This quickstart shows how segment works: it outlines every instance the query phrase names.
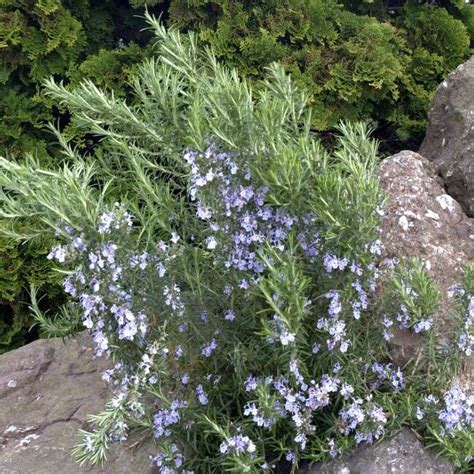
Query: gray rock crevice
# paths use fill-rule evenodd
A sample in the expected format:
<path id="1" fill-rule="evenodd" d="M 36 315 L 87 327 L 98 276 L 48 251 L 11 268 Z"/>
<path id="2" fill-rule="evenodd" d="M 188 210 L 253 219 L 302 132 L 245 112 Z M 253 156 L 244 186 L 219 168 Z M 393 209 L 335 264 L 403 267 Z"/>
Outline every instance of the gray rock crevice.
<path id="1" fill-rule="evenodd" d="M 448 76 L 446 80 L 437 88 L 430 105 L 429 122 L 425 138 L 420 148 L 420 154 L 434 163 L 440 176 L 443 180 L 446 192 L 457 200 L 468 216 L 474 217 L 474 56 L 469 60 L 460 66 Z"/>
<path id="2" fill-rule="evenodd" d="M 424 447 L 414 432 L 406 428 L 392 438 L 384 440 L 373 445 L 363 445 L 356 449 L 351 455 L 322 464 L 317 465 L 304 471 L 308 474 L 433 474 L 453 474 L 453 467 L 446 461 L 436 457 L 434 453 Z"/>

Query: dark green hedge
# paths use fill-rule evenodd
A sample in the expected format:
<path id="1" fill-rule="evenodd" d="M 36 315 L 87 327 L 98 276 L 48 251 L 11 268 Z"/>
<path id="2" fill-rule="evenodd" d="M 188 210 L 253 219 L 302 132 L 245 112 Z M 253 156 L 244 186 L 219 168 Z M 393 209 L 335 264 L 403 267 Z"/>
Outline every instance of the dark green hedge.
<path id="1" fill-rule="evenodd" d="M 171 18 L 181 28 L 198 30 L 202 39 L 212 45 L 222 59 L 251 76 L 259 76 L 264 67 L 274 60 L 282 61 L 293 74 L 312 94 L 315 112 L 314 127 L 326 131 L 341 119 L 374 119 L 382 126 L 389 126 L 395 137 L 410 143 L 418 143 L 424 132 L 429 99 L 437 85 L 447 73 L 465 60 L 470 55 L 469 38 L 470 19 L 474 8 L 459 1 L 449 2 L 450 9 L 420 4 L 417 0 L 405 2 L 360 1 L 312 0 L 272 0 L 255 2 L 228 0 L 215 1 L 194 0 L 190 9 L 188 0 L 174 0 L 171 6 Z M 399 7 L 383 7 L 388 4 Z"/>

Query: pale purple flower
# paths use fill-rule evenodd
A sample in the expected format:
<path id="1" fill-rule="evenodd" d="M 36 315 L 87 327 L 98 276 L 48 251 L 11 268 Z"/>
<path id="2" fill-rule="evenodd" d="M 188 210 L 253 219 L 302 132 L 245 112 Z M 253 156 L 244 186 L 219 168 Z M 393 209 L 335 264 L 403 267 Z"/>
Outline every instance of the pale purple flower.
<path id="1" fill-rule="evenodd" d="M 294 441 L 300 445 L 300 449 L 303 450 L 306 448 L 307 438 L 307 436 L 303 433 L 298 433 L 296 437 L 295 436 Z"/>
<path id="2" fill-rule="evenodd" d="M 245 382 L 245 389 L 247 392 L 256 390 L 258 385 L 257 379 L 252 375 L 249 375 L 246 381 Z"/>
<path id="3" fill-rule="evenodd" d="M 76 286 L 72 283 L 72 279 L 71 277 L 67 277 L 64 281 L 63 283 L 63 287 L 66 293 L 67 293 L 74 297 L 77 296 L 77 291 Z"/>
<path id="4" fill-rule="evenodd" d="M 417 406 L 416 409 L 416 416 L 417 420 L 422 420 L 424 418 L 425 414 L 425 413 L 421 408 Z"/>
<path id="5" fill-rule="evenodd" d="M 179 360 L 184 354 L 184 350 L 182 346 L 180 345 L 178 345 L 175 350 L 175 360 Z"/>
<path id="6" fill-rule="evenodd" d="M 198 397 L 198 399 L 201 405 L 207 405 L 208 403 L 208 398 L 207 394 L 204 390 L 202 384 L 198 384 L 196 388 L 196 393 Z"/>
<path id="7" fill-rule="evenodd" d="M 474 430 L 474 395 L 466 393 L 458 387 L 453 387 L 444 395 L 443 400 L 444 408 L 439 411 L 439 419 L 449 433 L 452 433 L 457 430 L 461 430 L 465 429 L 470 430 Z"/>
<path id="8" fill-rule="evenodd" d="M 211 218 L 212 216 L 212 211 L 207 207 L 202 207 L 199 205 L 198 205 L 196 213 L 199 218 L 199 219 L 206 220 Z"/>
<path id="9" fill-rule="evenodd" d="M 361 266 L 359 265 L 354 261 L 351 263 L 350 270 L 350 271 L 358 276 L 360 276 L 363 274 L 363 270 Z"/>
<path id="10" fill-rule="evenodd" d="M 324 266 L 327 273 L 332 273 L 333 270 L 344 270 L 345 268 L 349 263 L 348 259 L 346 258 L 339 259 L 338 257 L 334 255 L 326 254 L 323 261 Z"/>
<path id="11" fill-rule="evenodd" d="M 229 438 L 221 444 L 219 449 L 222 454 L 233 454 L 237 455 L 246 454 L 253 454 L 256 450 L 256 446 L 248 436 L 244 436 L 240 434 L 238 434 Z"/>
<path id="12" fill-rule="evenodd" d="M 275 424 L 276 420 L 273 418 L 267 418 L 263 415 L 262 411 L 258 409 L 255 403 L 247 403 L 244 408 L 244 416 L 252 416 L 252 420 L 260 427 L 269 428 Z"/>
<path id="13" fill-rule="evenodd" d="M 66 252 L 65 248 L 60 245 L 53 247 L 49 254 L 48 253 L 47 259 L 51 260 L 53 259 L 59 262 L 60 263 L 64 263 L 66 258 Z"/>
<path id="14" fill-rule="evenodd" d="M 383 247 L 382 242 L 379 240 L 377 240 L 373 242 L 370 247 L 370 253 L 374 254 L 375 255 L 381 255 Z"/>
<path id="15" fill-rule="evenodd" d="M 177 244 L 179 242 L 180 238 L 180 237 L 177 233 L 173 231 L 171 234 L 171 240 L 173 244 Z"/>
<path id="16" fill-rule="evenodd" d="M 285 346 L 295 341 L 295 334 L 291 333 L 286 330 L 285 330 L 281 332 L 280 337 L 280 341 L 283 346 Z"/>
<path id="17" fill-rule="evenodd" d="M 207 249 L 212 250 L 214 250 L 217 246 L 217 240 L 214 238 L 216 237 L 210 236 L 212 237 L 208 237 L 206 240 Z"/>
<path id="18" fill-rule="evenodd" d="M 328 439 L 328 447 L 329 455 L 333 458 L 339 455 L 341 451 L 340 449 L 336 448 L 335 441 L 335 440 L 331 438 L 332 439 Z"/>
<path id="19" fill-rule="evenodd" d="M 157 439 L 163 436 L 171 436 L 171 431 L 170 426 L 177 424 L 180 420 L 181 416 L 179 412 L 180 409 L 186 407 L 186 402 L 175 400 L 171 404 L 169 409 L 163 409 L 157 412 L 154 416 L 153 426 L 154 430 L 154 434 Z"/>
<path id="20" fill-rule="evenodd" d="M 116 218 L 114 214 L 109 212 L 108 212 L 101 214 L 99 221 L 98 230 L 100 234 L 108 233 L 110 232 L 110 228 L 115 219 Z"/>
<path id="21" fill-rule="evenodd" d="M 87 246 L 83 239 L 84 238 L 78 237 L 74 239 L 73 239 L 71 243 L 71 245 L 73 248 L 82 252 L 87 250 Z"/>
<path id="22" fill-rule="evenodd" d="M 427 331 L 431 329 L 433 321 L 432 318 L 426 318 L 428 319 L 423 319 L 414 325 L 414 329 L 415 333 L 419 333 L 423 331 Z"/>
<path id="23" fill-rule="evenodd" d="M 353 386 L 349 385 L 350 384 L 343 383 L 340 389 L 340 393 L 345 400 L 349 399 L 352 395 L 354 393 L 354 389 Z"/>
<path id="24" fill-rule="evenodd" d="M 213 351 L 218 347 L 217 344 L 216 340 L 213 338 L 210 343 L 201 347 L 201 354 L 205 356 L 205 357 L 209 357 L 211 356 Z"/>

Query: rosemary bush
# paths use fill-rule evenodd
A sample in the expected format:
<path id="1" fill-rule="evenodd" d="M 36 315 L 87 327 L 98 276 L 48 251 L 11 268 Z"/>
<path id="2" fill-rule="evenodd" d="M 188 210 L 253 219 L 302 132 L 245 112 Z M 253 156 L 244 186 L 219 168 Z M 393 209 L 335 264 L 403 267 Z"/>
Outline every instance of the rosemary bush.
<path id="1" fill-rule="evenodd" d="M 320 461 L 420 421 L 450 449 L 458 443 L 451 458 L 466 467 L 469 460 L 473 400 L 458 389 L 448 390 L 453 367 L 446 368 L 433 338 L 427 337 L 426 364 L 411 362 L 402 370 L 390 361 L 390 327 L 397 325 L 428 333 L 438 295 L 420 265 L 396 269 L 391 290 L 396 313 L 382 315 L 372 303 L 379 273 L 375 263 L 381 251 L 377 227 L 383 201 L 374 173 L 378 150 L 365 124 L 341 124 L 336 149 L 326 152 L 311 131 L 307 98 L 277 64 L 270 66 L 267 78 L 254 89 L 235 72 L 218 63 L 211 50 L 199 46 L 194 35 L 168 31 L 154 18 L 147 17 L 157 37 L 156 56 L 139 67 L 132 86 L 137 99 L 132 106 L 86 81 L 73 91 L 49 80 L 46 93 L 70 110 L 78 127 L 102 138 L 94 156 L 81 155 L 56 131 L 65 156 L 64 167 L 59 171 L 43 170 L 33 156 L 21 164 L 0 159 L 0 219 L 7 219 L 1 230 L 10 239 L 33 241 L 50 233 L 61 241 L 48 255 L 65 275 L 64 288 L 72 299 L 57 319 L 46 319 L 38 308 L 33 290 L 32 309 L 43 329 L 60 336 L 76 329 L 80 320 L 93 336 L 99 354 L 107 354 L 117 363 L 103 375 L 115 388 L 115 395 L 103 413 L 90 417 L 95 427 L 75 450 L 78 462 L 104 463 L 110 442 L 125 440 L 131 431 L 141 430 L 156 438 L 157 455 L 151 460 L 163 472 L 271 472 L 278 462 L 287 462 L 293 471 L 304 461 Z M 454 361 L 461 349 L 472 350 L 472 297 L 459 336 L 447 350 Z M 432 368 L 435 383 L 422 376 L 427 364 Z"/>

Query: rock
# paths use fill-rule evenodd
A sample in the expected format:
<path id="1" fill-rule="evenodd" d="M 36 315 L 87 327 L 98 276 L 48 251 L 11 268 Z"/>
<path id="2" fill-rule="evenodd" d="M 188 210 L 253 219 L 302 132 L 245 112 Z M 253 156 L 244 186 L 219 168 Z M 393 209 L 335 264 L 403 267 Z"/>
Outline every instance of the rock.
<path id="1" fill-rule="evenodd" d="M 69 450 L 80 441 L 77 433 L 80 428 L 87 429 L 86 416 L 103 410 L 110 393 L 101 377 L 101 373 L 110 365 L 109 361 L 94 358 L 92 342 L 87 334 L 83 333 L 64 341 L 60 339 L 39 340 L 21 348 L 0 356 L 0 396 L 2 408 L 0 412 L 0 473 L 5 474 L 65 474 L 96 473 L 115 474 L 122 473 L 147 474 L 151 472 L 148 455 L 153 453 L 153 444 L 146 444 L 134 451 L 122 447 L 113 451 L 104 469 L 82 468 L 73 460 Z"/>
<path id="2" fill-rule="evenodd" d="M 308 474 L 411 474 L 449 474 L 453 472 L 451 465 L 445 460 L 438 458 L 424 447 L 413 432 L 405 428 L 396 436 L 373 445 L 363 445 L 356 449 L 350 456 L 336 459 L 326 463 L 316 465 L 304 471 Z"/>
<path id="3" fill-rule="evenodd" d="M 474 218 L 474 57 L 454 70 L 448 77 L 437 89 L 431 103 L 427 133 L 420 149 L 420 154 L 435 163 L 443 179 L 447 192 L 457 200 L 468 215 Z"/>
<path id="4" fill-rule="evenodd" d="M 453 284 L 461 282 L 464 268 L 474 257 L 474 220 L 467 217 L 460 206 L 451 196 L 447 195 L 440 183 L 434 165 L 419 154 L 409 151 L 403 151 L 382 161 L 378 173 L 381 187 L 387 198 L 385 212 L 381 219 L 381 239 L 384 246 L 383 258 L 390 259 L 394 258 L 398 259 L 416 257 L 424 261 L 428 272 L 440 289 L 442 297 L 438 313 L 434 315 L 435 329 L 441 341 L 450 331 L 452 325 L 453 301 L 448 295 L 448 290 Z M 399 350 L 393 355 L 397 363 L 402 364 L 411 356 L 418 345 L 419 337 L 410 332 L 398 331 L 395 335 L 394 341 Z M 473 388 L 474 372 L 474 364 L 472 358 L 466 361 L 466 368 L 463 373 L 463 385 Z"/>

